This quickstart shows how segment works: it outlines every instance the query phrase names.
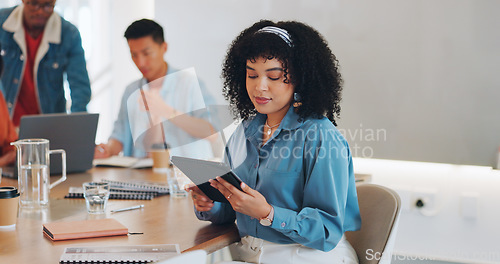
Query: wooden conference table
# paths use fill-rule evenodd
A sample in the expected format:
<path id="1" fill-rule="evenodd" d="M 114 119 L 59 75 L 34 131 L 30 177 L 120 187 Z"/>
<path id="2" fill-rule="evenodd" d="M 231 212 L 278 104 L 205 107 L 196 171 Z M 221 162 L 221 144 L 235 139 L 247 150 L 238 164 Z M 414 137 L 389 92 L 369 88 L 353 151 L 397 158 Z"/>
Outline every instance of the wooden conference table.
<path id="1" fill-rule="evenodd" d="M 168 195 L 157 197 L 152 200 L 108 200 L 106 215 L 93 215 L 87 214 L 84 199 L 64 199 L 70 186 L 81 186 L 84 181 L 98 181 L 102 179 L 117 180 L 142 180 L 158 182 L 166 182 L 166 175 L 153 173 L 151 169 L 137 170 L 117 168 L 94 168 L 85 173 L 70 174 L 66 181 L 51 189 L 49 207 L 37 210 L 20 208 L 16 228 L 8 230 L 0 230 L 0 263 L 58 263 L 65 247 L 82 246 L 137 245 L 158 244 L 179 244 L 181 252 L 199 249 L 204 249 L 208 254 L 239 240 L 236 224 L 224 225 L 213 225 L 208 222 L 198 220 L 194 214 L 191 198 L 173 198 Z M 144 234 L 83 239 L 52 242 L 42 235 L 42 224 L 47 222 L 81 220 L 93 218 L 114 218 L 127 227 L 130 231 Z M 112 213 L 108 212 L 112 210 L 132 206 L 141 204 L 146 205 L 142 209 Z M 17 186 L 17 181 L 3 177 L 0 186 Z M 59 176 L 55 176 L 50 180 L 55 181 Z"/>

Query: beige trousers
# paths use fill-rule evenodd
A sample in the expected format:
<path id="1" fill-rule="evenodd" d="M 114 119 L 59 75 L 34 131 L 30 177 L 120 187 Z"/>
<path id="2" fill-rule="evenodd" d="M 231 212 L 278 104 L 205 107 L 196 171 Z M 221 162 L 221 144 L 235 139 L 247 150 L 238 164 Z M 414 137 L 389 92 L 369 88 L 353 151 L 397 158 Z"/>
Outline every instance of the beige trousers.
<path id="1" fill-rule="evenodd" d="M 230 245 L 230 249 L 232 257 L 235 261 L 231 262 L 224 262 L 219 264 L 228 263 L 253 263 L 272 264 L 276 263 L 283 264 L 306 264 L 341 263 L 358 264 L 358 259 L 356 253 L 344 236 L 342 238 L 334 249 L 328 252 L 325 252 L 298 244 L 279 244 L 270 242 L 250 236 L 245 236 L 237 243 Z"/>

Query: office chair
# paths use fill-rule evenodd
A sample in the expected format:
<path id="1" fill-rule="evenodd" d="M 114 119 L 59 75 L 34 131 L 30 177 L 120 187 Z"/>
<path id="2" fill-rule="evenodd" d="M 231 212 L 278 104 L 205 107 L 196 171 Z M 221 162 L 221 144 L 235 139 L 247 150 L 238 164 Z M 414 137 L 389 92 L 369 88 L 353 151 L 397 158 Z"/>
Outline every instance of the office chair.
<path id="1" fill-rule="evenodd" d="M 392 258 L 392 252 L 400 213 L 401 203 L 399 196 L 395 191 L 385 187 L 373 184 L 361 184 L 357 186 L 358 200 L 362 223 L 361 229 L 357 231 L 351 231 L 345 233 L 347 239 L 356 251 L 360 264 L 375 264 L 390 263 Z"/>
<path id="2" fill-rule="evenodd" d="M 190 251 L 168 259 L 158 262 L 154 262 L 157 264 L 205 264 L 207 255 L 205 251 L 203 250 L 193 250 L 195 251 Z"/>

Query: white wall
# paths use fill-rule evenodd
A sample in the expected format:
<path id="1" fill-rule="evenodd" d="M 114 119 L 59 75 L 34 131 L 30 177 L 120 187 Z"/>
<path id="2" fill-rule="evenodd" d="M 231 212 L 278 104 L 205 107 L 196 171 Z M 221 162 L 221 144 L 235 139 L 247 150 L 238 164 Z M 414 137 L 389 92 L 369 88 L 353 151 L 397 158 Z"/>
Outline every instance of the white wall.
<path id="1" fill-rule="evenodd" d="M 108 75 L 99 83 L 93 83 L 93 98 L 88 108 L 89 112 L 100 112 L 98 131 L 96 137 L 96 143 L 107 142 L 108 138 L 112 131 L 113 124 L 117 116 L 122 95 L 127 85 L 141 76 L 130 57 L 130 52 L 126 40 L 123 35 L 127 27 L 134 21 L 143 18 L 154 18 L 154 0 L 121 0 L 100 3 L 101 6 L 108 7 L 106 12 L 101 13 L 98 19 L 102 24 L 98 25 L 103 31 L 104 36 L 102 36 L 101 41 L 104 37 L 107 41 L 100 43 L 109 54 L 104 54 L 108 59 L 94 63 L 88 66 L 91 81 L 103 68 Z"/>
<path id="2" fill-rule="evenodd" d="M 325 31 L 325 24 L 329 19 L 332 9 L 336 7 L 336 1 L 296 1 L 278 0 L 270 1 L 266 0 L 246 1 L 219 0 L 211 1 L 198 0 L 194 1 L 179 1 L 168 0 L 155 2 L 155 17 L 164 27 L 169 48 L 166 56 L 169 62 L 176 67 L 185 68 L 194 66 L 198 74 L 213 94 L 222 102 L 221 91 L 222 87 L 220 77 L 222 63 L 228 47 L 234 38 L 245 28 L 261 19 L 289 20 L 307 18 L 307 22 L 321 31 Z"/>
<path id="3" fill-rule="evenodd" d="M 2 0 L 0 3 L 0 8 L 3 8 L 12 6 L 17 5 L 21 3 L 21 0 Z"/>
<path id="4" fill-rule="evenodd" d="M 369 150 L 353 154 L 360 157 L 370 156 L 388 159 L 399 159 L 492 166 L 496 161 L 497 150 L 500 144 L 500 122 L 491 122 L 498 119 L 500 92 L 499 88 L 500 54 L 500 18 L 496 11 L 500 9 L 500 1 L 492 0 L 412 0 L 408 1 L 390 0 L 308 0 L 272 0 L 240 1 L 222 0 L 204 1 L 200 0 L 184 1 L 156 1 L 155 16 L 165 27 L 170 47 L 167 57 L 171 63 L 181 68 L 195 66 L 198 73 L 216 95 L 221 92 L 220 68 L 227 47 L 240 31 L 260 19 L 287 20 L 301 20 L 313 26 L 326 37 L 333 51 L 339 59 L 345 82 L 343 108 L 339 126 L 359 134 L 371 129 L 384 129 L 387 137 L 374 140 L 356 137 L 347 140 Z"/>
<path id="5" fill-rule="evenodd" d="M 356 173 L 372 174 L 372 183 L 384 185 L 396 190 L 400 195 L 402 202 L 402 209 L 398 232 L 396 239 L 394 253 L 400 255 L 400 260 L 411 259 L 406 256 L 419 256 L 423 259 L 428 260 L 432 259 L 470 263 L 500 263 L 500 250 L 498 246 L 500 215 L 499 207 L 500 203 L 500 171 L 487 167 L 401 161 L 356 158 L 354 161 Z M 417 199 L 423 199 L 426 204 L 420 209 L 415 206 Z"/>

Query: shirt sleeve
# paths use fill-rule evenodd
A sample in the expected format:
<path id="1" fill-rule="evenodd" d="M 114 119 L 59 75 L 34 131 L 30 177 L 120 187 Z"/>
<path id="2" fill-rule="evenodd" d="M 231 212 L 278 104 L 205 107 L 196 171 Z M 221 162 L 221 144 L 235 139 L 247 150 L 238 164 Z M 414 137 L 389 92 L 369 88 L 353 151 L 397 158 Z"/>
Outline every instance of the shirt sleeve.
<path id="1" fill-rule="evenodd" d="M 127 102 L 128 98 L 134 89 L 135 86 L 139 87 L 137 82 L 134 82 L 126 88 L 124 93 L 122 97 L 119 111 L 117 119 L 115 120 L 113 130 L 110 139 L 115 139 L 122 143 L 123 147 L 123 154 L 126 156 L 133 156 L 132 147 L 127 143 L 131 140 L 131 131 L 129 123 L 127 106 Z"/>
<path id="2" fill-rule="evenodd" d="M 79 112 L 86 111 L 87 104 L 89 103 L 91 96 L 90 80 L 89 80 L 83 48 L 80 33 L 73 25 L 67 33 L 68 34 L 72 34 L 70 40 L 72 44 L 68 56 L 68 63 L 66 72 L 69 85 L 72 103 L 71 106 L 71 112 Z"/>
<path id="3" fill-rule="evenodd" d="M 324 251 L 328 251 L 334 248 L 340 240 L 344 233 L 344 225 L 349 181 L 353 176 L 350 152 L 346 142 L 330 136 L 327 138 L 322 133 L 314 136 L 320 140 L 306 142 L 305 150 L 305 181 L 303 203 L 302 209 L 298 212 L 290 209 L 274 206 L 274 219 L 271 227 L 298 243 L 306 246 Z"/>
<path id="4" fill-rule="evenodd" d="M 229 204 L 217 202 L 214 202 L 214 205 L 210 211 L 203 212 L 197 211 L 195 208 L 195 213 L 198 219 L 206 221 L 209 221 L 215 224 L 221 224 L 232 223 L 236 220 L 236 216 L 235 212 Z"/>
<path id="5" fill-rule="evenodd" d="M 236 213 L 230 204 L 226 203 L 214 202 L 214 205 L 210 211 L 204 212 L 200 212 L 195 209 L 196 216 L 201 220 L 210 221 L 215 224 L 219 224 L 232 223 L 236 220 Z M 224 156 L 224 160 L 227 160 L 231 165 L 231 155 L 225 150 Z M 227 145 L 231 145 L 234 140 L 232 136 Z M 241 125 L 238 127 L 241 128 Z"/>

